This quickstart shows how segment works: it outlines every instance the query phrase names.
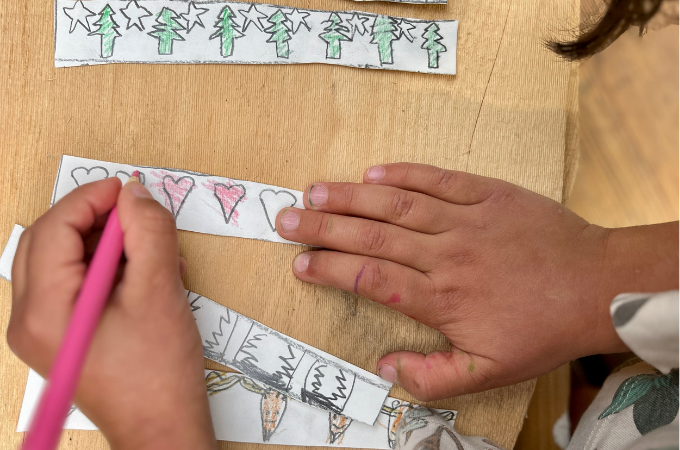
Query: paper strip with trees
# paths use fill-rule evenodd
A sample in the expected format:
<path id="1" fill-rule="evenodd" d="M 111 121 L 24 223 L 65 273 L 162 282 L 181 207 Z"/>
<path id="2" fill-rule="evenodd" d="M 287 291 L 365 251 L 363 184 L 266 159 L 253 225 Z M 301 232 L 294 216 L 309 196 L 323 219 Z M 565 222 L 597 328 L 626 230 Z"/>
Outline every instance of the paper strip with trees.
<path id="1" fill-rule="evenodd" d="M 451 75 L 456 73 L 457 21 L 436 21 L 383 16 L 364 12 L 307 10 L 283 6 L 242 2 L 150 0 L 72 1 L 57 0 L 55 17 L 55 66 L 62 67 L 114 63 L 229 64 L 283 64 L 322 63 L 362 68 L 383 69 Z"/>

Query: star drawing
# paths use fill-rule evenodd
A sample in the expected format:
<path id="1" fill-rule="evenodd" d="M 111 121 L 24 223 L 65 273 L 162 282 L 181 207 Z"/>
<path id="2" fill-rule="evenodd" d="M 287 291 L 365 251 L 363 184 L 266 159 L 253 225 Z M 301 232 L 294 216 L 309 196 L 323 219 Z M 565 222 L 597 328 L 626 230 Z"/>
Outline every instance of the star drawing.
<path id="1" fill-rule="evenodd" d="M 368 18 L 370 17 L 360 16 L 356 13 L 354 13 L 351 18 L 346 21 L 351 32 L 351 38 L 353 39 L 355 32 L 358 32 L 362 36 L 369 31 L 366 26 L 366 22 L 370 19 Z"/>
<path id="2" fill-rule="evenodd" d="M 146 30 L 142 22 L 143 18 L 152 16 L 152 13 L 145 8 L 140 6 L 139 5 L 136 0 L 133 0 L 128 3 L 128 5 L 120 11 L 125 18 L 128 19 L 126 30 L 136 27 L 140 31 Z"/>
<path id="3" fill-rule="evenodd" d="M 311 14 L 307 12 L 300 12 L 296 7 L 292 12 L 286 15 L 291 24 L 291 30 L 293 34 L 296 34 L 301 25 L 307 28 L 308 31 L 312 30 L 306 21 L 306 17 L 307 17 Z"/>
<path id="4" fill-rule="evenodd" d="M 253 3 L 248 10 L 239 10 L 239 12 L 245 19 L 245 20 L 242 26 L 242 30 L 244 33 L 251 22 L 258 30 L 262 31 L 262 26 L 259 20 L 263 18 L 269 17 L 265 14 L 264 14 L 257 9 Z"/>
<path id="5" fill-rule="evenodd" d="M 83 5 L 82 1 L 77 1 L 72 8 L 63 7 L 63 10 L 66 16 L 71 19 L 70 29 L 69 33 L 73 33 L 79 22 L 89 33 L 90 31 L 90 26 L 88 22 L 88 17 L 93 17 L 96 15 Z"/>
<path id="6" fill-rule="evenodd" d="M 402 19 L 396 24 L 399 30 L 398 29 L 398 33 L 397 40 L 403 35 L 409 42 L 413 42 L 414 38 L 410 31 L 416 28 L 413 24 L 409 22 L 405 19 Z"/>
<path id="7" fill-rule="evenodd" d="M 194 2 L 190 2 L 187 13 L 179 14 L 187 23 L 186 29 L 188 34 L 196 24 L 200 26 L 200 27 L 204 28 L 204 25 L 200 16 L 205 13 L 209 11 L 207 8 L 199 8 L 195 6 Z"/>

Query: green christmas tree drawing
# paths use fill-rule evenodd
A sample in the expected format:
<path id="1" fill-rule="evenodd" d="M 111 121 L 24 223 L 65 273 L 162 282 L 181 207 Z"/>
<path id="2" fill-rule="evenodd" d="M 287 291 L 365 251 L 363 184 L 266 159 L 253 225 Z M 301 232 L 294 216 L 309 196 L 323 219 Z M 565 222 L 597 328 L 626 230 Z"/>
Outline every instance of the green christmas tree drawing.
<path id="1" fill-rule="evenodd" d="M 120 26 L 114 21 L 113 16 L 116 14 L 108 3 L 99 14 L 99 20 L 93 24 L 99 26 L 99 28 L 88 35 L 101 35 L 101 58 L 110 58 L 113 54 L 115 39 L 121 36 L 117 29 Z"/>
<path id="2" fill-rule="evenodd" d="M 235 39 L 245 36 L 242 32 L 238 30 L 239 26 L 234 20 L 235 15 L 233 11 L 229 6 L 225 6 L 219 14 L 215 27 L 218 31 L 213 34 L 210 39 L 220 38 L 221 42 L 221 55 L 226 58 L 227 57 L 232 56 L 234 48 L 234 39 Z"/>
<path id="3" fill-rule="evenodd" d="M 267 42 L 276 43 L 277 57 L 282 58 L 288 58 L 290 52 L 288 42 L 291 38 L 290 32 L 291 30 L 288 25 L 288 20 L 284 13 L 279 9 L 271 16 L 266 20 L 273 25 L 263 31 L 271 34 L 271 35 Z"/>
<path id="4" fill-rule="evenodd" d="M 341 50 L 341 41 L 350 41 L 351 39 L 343 33 L 349 33 L 349 29 L 345 26 L 341 24 L 342 20 L 335 12 L 332 12 L 328 20 L 324 22 L 330 24 L 324 29 L 324 33 L 319 34 L 320 38 L 327 43 L 327 49 L 326 58 L 336 59 L 340 58 Z"/>
<path id="5" fill-rule="evenodd" d="M 421 47 L 422 48 L 428 50 L 428 68 L 439 68 L 439 59 L 440 53 L 447 51 L 447 48 L 440 42 L 443 37 L 438 32 L 440 28 L 436 23 L 431 23 L 426 29 L 422 36 L 425 40 Z"/>
<path id="6" fill-rule="evenodd" d="M 174 11 L 164 6 L 156 18 L 157 25 L 152 26 L 155 29 L 147 34 L 158 39 L 159 41 L 158 51 L 159 55 L 170 55 L 173 51 L 173 44 L 174 40 L 179 40 L 184 41 L 185 39 L 174 30 L 185 30 L 184 26 L 177 22 L 178 16 Z"/>
<path id="7" fill-rule="evenodd" d="M 393 64 L 393 56 L 392 41 L 398 39 L 398 35 L 394 33 L 397 29 L 392 18 L 387 16 L 378 16 L 375 20 L 372 30 L 372 38 L 371 43 L 378 44 L 379 55 L 381 64 Z"/>

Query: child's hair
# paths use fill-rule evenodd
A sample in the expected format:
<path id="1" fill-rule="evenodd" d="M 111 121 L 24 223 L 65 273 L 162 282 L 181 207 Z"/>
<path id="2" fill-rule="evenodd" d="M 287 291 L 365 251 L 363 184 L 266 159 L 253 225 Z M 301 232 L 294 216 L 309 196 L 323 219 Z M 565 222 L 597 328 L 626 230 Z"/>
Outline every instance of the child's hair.
<path id="1" fill-rule="evenodd" d="M 604 13 L 593 25 L 582 31 L 576 39 L 568 42 L 548 41 L 546 44 L 548 48 L 560 56 L 572 61 L 585 59 L 605 49 L 632 26 L 639 26 L 641 37 L 644 33 L 646 24 L 657 12 L 661 6 L 663 0 L 608 0 L 609 4 Z"/>

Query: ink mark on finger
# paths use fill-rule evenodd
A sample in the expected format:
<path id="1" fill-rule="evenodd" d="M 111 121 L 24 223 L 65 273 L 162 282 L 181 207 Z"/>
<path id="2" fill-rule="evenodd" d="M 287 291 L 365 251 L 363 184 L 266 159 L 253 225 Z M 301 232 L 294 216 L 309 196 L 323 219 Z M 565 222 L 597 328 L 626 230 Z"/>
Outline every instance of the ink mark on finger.
<path id="1" fill-rule="evenodd" d="M 357 294 L 358 294 L 358 285 L 361 278 L 366 267 L 366 264 L 364 264 L 359 271 L 356 277 L 354 284 L 354 293 Z"/>
<path id="2" fill-rule="evenodd" d="M 310 206 L 314 207 L 312 200 L 311 194 L 313 189 L 315 185 L 313 184 L 312 184 L 308 192 L 308 202 Z"/>
<path id="3" fill-rule="evenodd" d="M 399 303 L 401 300 L 400 296 L 398 293 L 394 293 L 389 299 L 386 303 L 387 304 Z"/>

